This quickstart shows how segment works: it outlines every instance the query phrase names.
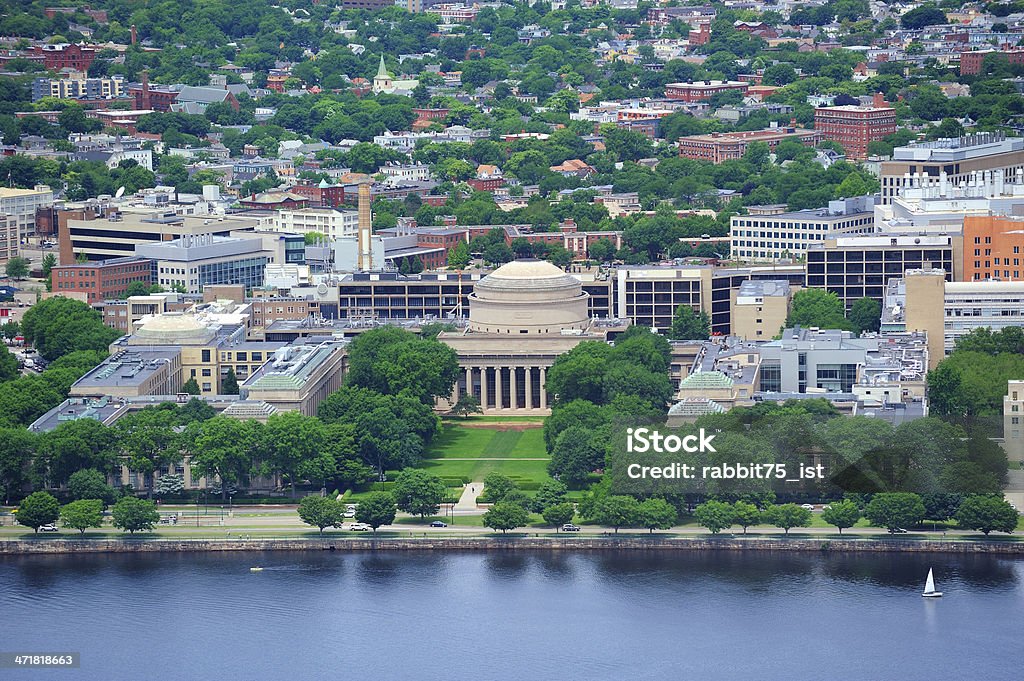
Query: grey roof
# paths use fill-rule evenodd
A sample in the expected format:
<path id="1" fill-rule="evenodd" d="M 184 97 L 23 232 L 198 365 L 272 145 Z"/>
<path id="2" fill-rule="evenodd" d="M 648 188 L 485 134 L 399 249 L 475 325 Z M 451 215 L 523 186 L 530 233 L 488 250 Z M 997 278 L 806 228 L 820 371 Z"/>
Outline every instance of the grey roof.
<path id="1" fill-rule="evenodd" d="M 225 101 L 230 92 L 229 90 L 209 87 L 189 86 L 184 86 L 181 90 L 176 98 L 176 102 L 186 102 L 190 101 L 208 103 L 212 103 Z"/>

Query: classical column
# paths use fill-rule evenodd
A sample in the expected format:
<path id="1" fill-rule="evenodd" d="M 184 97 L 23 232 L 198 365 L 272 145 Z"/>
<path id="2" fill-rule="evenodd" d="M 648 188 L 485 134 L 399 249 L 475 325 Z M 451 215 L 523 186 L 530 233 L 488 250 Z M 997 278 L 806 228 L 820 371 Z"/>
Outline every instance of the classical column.
<path id="1" fill-rule="evenodd" d="M 503 388 L 503 376 L 502 378 L 503 367 L 497 366 L 495 369 L 495 408 L 499 410 L 504 409 L 504 401 L 502 392 Z"/>
<path id="2" fill-rule="evenodd" d="M 528 410 L 533 408 L 532 392 L 533 382 L 532 375 L 533 367 L 526 367 L 526 380 L 525 384 L 526 388 L 526 401 L 525 405 Z"/>
<path id="3" fill-rule="evenodd" d="M 488 389 L 488 368 L 485 366 L 480 368 L 481 394 L 480 400 L 482 409 L 485 411 L 489 408 Z"/>
<path id="4" fill-rule="evenodd" d="M 454 383 L 451 396 L 449 401 L 451 406 L 454 406 L 458 401 L 460 394 L 459 383 L 457 377 Z"/>
<path id="5" fill-rule="evenodd" d="M 518 409 L 517 382 L 517 367 L 513 365 L 509 367 L 510 375 L 510 408 L 514 410 Z"/>
<path id="6" fill-rule="evenodd" d="M 470 395 L 470 396 L 474 395 L 473 389 L 472 378 L 472 367 L 465 367 L 465 394 Z"/>
<path id="7" fill-rule="evenodd" d="M 540 409 L 547 409 L 546 386 L 546 367 L 541 366 L 539 370 L 540 374 L 539 376 L 540 388 Z"/>

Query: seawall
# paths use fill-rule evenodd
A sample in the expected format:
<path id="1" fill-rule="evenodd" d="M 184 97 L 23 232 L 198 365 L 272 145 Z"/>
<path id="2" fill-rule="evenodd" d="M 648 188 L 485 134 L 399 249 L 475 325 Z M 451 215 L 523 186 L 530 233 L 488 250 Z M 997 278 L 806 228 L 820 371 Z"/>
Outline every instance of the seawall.
<path id="1" fill-rule="evenodd" d="M 215 540 L 137 539 L 109 540 L 42 539 L 38 540 L 0 540 L 0 555 L 95 553 L 205 552 L 220 551 L 244 552 L 277 551 L 336 551 L 353 552 L 376 551 L 607 551 L 615 550 L 752 551 L 834 553 L 853 552 L 927 552 L 976 554 L 1024 555 L 1024 542 L 1005 541 L 874 539 L 747 538 L 703 537 L 690 538 L 658 537 L 533 537 L 511 535 L 504 537 L 438 538 L 343 538 L 305 539 Z"/>

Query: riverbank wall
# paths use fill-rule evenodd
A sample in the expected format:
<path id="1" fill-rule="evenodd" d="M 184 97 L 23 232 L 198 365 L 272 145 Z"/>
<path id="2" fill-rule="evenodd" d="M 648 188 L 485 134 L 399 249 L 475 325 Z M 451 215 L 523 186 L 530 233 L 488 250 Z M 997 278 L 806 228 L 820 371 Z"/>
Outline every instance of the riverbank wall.
<path id="1" fill-rule="evenodd" d="M 217 540 L 135 539 L 37 539 L 0 540 L 0 555 L 95 553 L 210 552 L 317 551 L 357 552 L 380 551 L 616 551 L 624 550 L 673 551 L 758 551 L 814 553 L 893 552 L 1024 555 L 1024 542 L 1001 540 L 984 541 L 962 540 L 945 541 L 878 538 L 843 539 L 704 537 L 687 538 L 669 537 L 530 537 L 519 534 L 500 537 L 444 538 L 362 538 Z"/>

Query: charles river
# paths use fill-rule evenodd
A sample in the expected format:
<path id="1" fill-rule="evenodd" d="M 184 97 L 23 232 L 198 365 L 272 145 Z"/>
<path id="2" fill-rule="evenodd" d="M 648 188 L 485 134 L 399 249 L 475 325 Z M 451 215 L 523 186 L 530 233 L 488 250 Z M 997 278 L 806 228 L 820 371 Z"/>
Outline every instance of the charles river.
<path id="1" fill-rule="evenodd" d="M 1020 656 L 1024 626 L 1024 560 L 986 556 L 887 554 L 823 555 L 708 552 L 507 553 L 284 553 L 104 555 L 0 557 L 0 652 L 80 652 L 81 669 L 0 670 L 3 681 L 65 679 L 114 680 L 431 680 L 748 679 L 811 681 L 977 679 L 1022 679 Z M 945 597 L 927 600 L 919 595 L 930 566 Z"/>

